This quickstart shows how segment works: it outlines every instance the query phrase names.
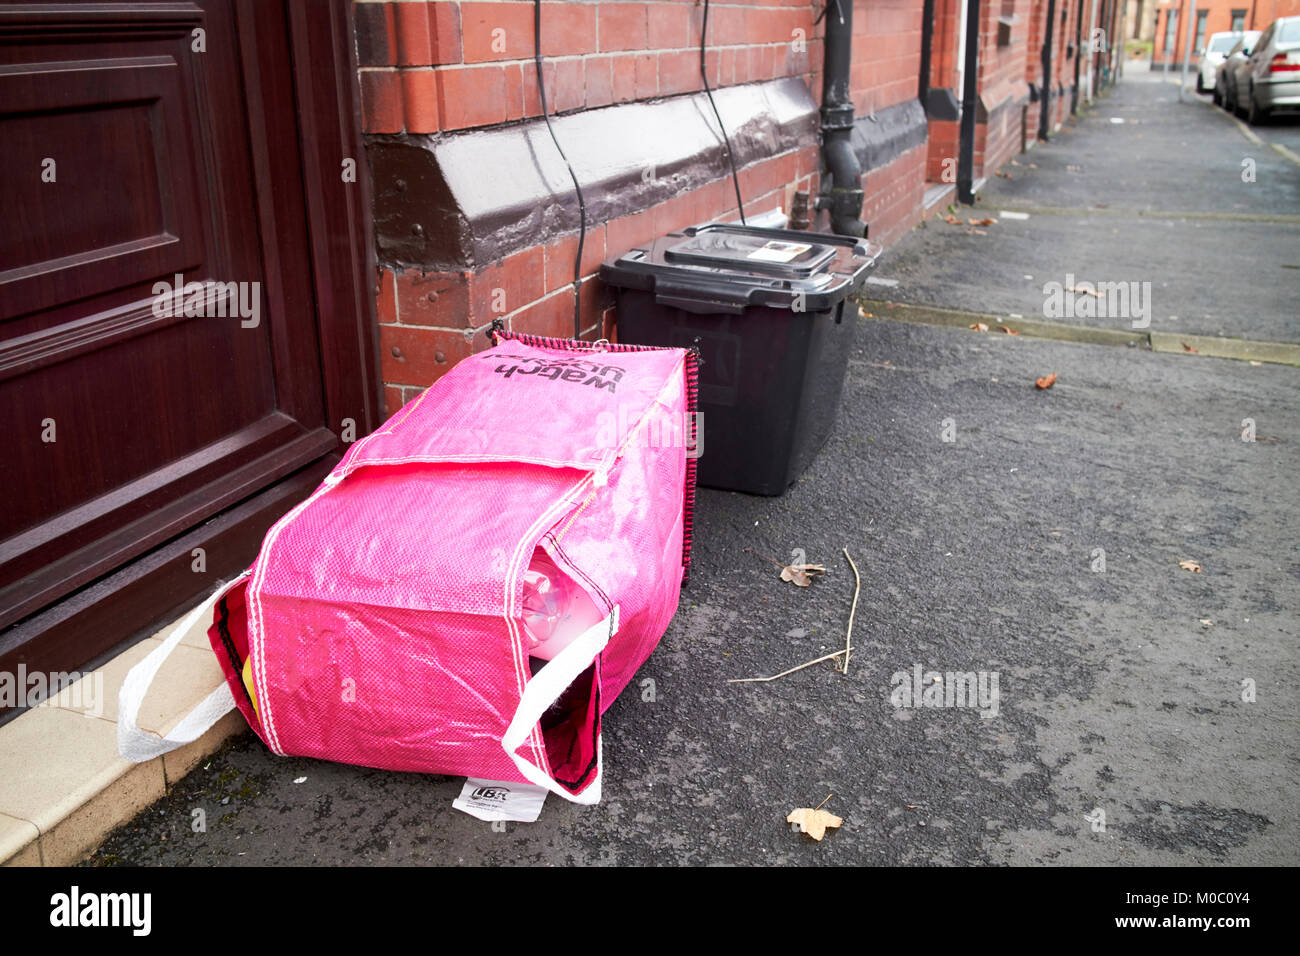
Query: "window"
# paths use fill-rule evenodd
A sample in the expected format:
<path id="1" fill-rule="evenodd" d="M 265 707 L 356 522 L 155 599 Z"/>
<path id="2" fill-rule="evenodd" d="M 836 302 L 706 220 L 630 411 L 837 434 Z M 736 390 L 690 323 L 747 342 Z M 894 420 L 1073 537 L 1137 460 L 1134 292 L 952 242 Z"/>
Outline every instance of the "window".
<path id="1" fill-rule="evenodd" d="M 1173 9 L 1169 9 L 1166 14 L 1165 31 L 1163 50 L 1167 54 L 1172 52 L 1176 43 L 1177 11 Z"/>
<path id="2" fill-rule="evenodd" d="M 1243 9 L 1233 9 L 1231 12 L 1231 32 L 1240 32 L 1244 30 L 1247 10 Z"/>
<path id="3" fill-rule="evenodd" d="M 1194 50 L 1201 51 L 1204 47 L 1206 24 L 1206 19 L 1208 15 L 1208 10 L 1196 10 L 1196 20 Z"/>

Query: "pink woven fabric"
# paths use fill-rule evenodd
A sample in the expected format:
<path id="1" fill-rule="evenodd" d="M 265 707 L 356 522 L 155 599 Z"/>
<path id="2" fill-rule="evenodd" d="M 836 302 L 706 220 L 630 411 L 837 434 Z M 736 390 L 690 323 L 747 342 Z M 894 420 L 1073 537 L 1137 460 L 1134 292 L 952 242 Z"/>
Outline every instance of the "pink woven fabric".
<path id="1" fill-rule="evenodd" d="M 693 476 L 684 445 L 694 394 L 694 357 L 684 350 L 599 346 L 513 336 L 463 361 L 377 432 L 356 443 L 319 488 L 269 530 L 249 578 L 218 604 L 209 635 L 241 712 L 272 751 L 388 769 L 523 780 L 501 741 L 532 675 L 521 630 L 522 575 L 538 545 L 587 592 L 603 614 L 618 606 L 619 631 L 564 697 L 570 715 L 556 727 L 537 726 L 519 752 L 575 796 L 593 783 L 602 714 L 656 646 L 676 609 L 688 555 Z M 239 665 L 251 653 L 258 711 L 254 713 L 240 680 Z"/>

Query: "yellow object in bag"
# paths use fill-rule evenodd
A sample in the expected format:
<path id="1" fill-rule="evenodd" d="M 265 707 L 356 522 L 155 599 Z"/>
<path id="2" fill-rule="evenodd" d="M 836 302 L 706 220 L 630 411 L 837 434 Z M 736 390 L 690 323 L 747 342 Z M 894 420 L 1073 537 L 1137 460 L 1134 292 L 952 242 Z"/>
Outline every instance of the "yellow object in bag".
<path id="1" fill-rule="evenodd" d="M 250 656 L 245 660 L 242 671 L 242 681 L 247 691 L 255 713 L 260 718 L 254 686 Z"/>

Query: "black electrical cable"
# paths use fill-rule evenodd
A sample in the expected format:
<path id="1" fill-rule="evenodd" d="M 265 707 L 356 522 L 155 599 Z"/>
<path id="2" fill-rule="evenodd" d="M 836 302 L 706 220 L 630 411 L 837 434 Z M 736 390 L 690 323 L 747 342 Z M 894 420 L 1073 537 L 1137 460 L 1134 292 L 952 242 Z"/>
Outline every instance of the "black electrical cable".
<path id="1" fill-rule="evenodd" d="M 704 88 L 723 136 L 725 147 L 733 178 L 739 214 L 742 225 L 747 224 L 744 213 L 738 176 L 729 138 L 713 97 L 707 77 L 706 54 L 706 45 L 709 9 L 709 0 L 704 0 L 703 20 L 700 43 L 700 70 Z"/>
<path id="2" fill-rule="evenodd" d="M 540 104 L 548 131 L 557 150 L 564 161 L 573 183 L 579 206 L 580 222 L 578 245 L 574 268 L 574 340 L 581 338 L 580 297 L 582 255 L 585 241 L 585 203 L 578 179 L 574 170 L 560 144 L 552 126 L 547 105 L 542 66 L 541 47 L 541 0 L 534 0 L 535 61 Z"/>
<path id="3" fill-rule="evenodd" d="M 839 4 L 839 0 L 827 0 L 821 11 L 813 22 L 815 27 L 823 19 L 833 3 L 836 9 L 836 13 L 840 23 L 844 24 L 843 14 Z"/>

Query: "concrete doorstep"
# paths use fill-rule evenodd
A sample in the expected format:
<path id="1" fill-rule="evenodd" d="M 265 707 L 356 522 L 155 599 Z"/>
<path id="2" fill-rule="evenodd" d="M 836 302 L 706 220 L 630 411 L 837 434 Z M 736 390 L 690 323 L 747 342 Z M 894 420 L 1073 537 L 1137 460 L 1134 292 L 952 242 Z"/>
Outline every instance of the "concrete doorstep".
<path id="1" fill-rule="evenodd" d="M 247 728 L 242 715 L 233 710 L 202 737 L 188 745 L 146 763 L 134 764 L 119 756 L 117 746 L 117 695 L 128 670 L 159 645 L 175 625 L 171 625 L 68 686 L 51 700 L 32 708 L 0 728 L 0 863 L 7 866 L 66 866 L 76 864 L 90 854 L 107 834 L 165 795 L 168 789 L 227 738 Z M 221 682 L 223 677 L 206 636 L 207 619 L 199 620 L 164 663 L 139 714 L 139 727 L 163 735 Z"/>

